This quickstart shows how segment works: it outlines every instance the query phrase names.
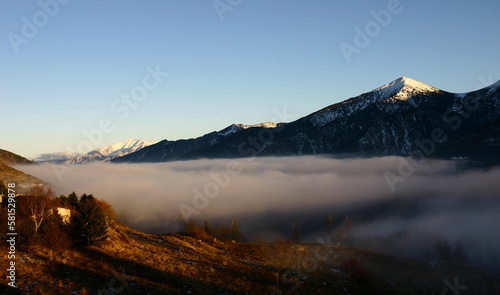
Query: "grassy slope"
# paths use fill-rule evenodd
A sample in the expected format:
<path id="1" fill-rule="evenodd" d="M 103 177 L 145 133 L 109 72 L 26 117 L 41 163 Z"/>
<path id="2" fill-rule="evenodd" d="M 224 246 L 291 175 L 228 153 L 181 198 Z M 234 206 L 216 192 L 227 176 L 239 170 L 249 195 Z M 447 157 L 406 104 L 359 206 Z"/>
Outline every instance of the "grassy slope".
<path id="1" fill-rule="evenodd" d="M 0 149 L 0 181 L 4 181 L 6 183 L 13 182 L 19 185 L 17 191 L 22 190 L 20 191 L 27 190 L 33 184 L 43 184 L 43 181 L 33 176 L 25 174 L 25 173 L 9 166 L 10 165 L 26 165 L 37 164 L 23 157 L 8 151 Z"/>
<path id="2" fill-rule="evenodd" d="M 0 163 L 9 164 L 7 165 L 16 164 L 35 164 L 35 162 L 34 162 L 14 153 L 1 149 L 0 150 Z"/>
<path id="3" fill-rule="evenodd" d="M 5 275 L 0 280 L 0 294 L 95 294 L 114 286 L 117 294 L 405 294 L 440 294 L 446 288 L 445 279 L 453 284 L 455 276 L 460 284 L 468 287 L 462 294 L 495 294 L 496 286 L 493 278 L 485 272 L 469 266 L 442 262 L 432 263 L 397 259 L 366 250 L 339 246 L 325 246 L 314 244 L 225 243 L 211 238 L 202 240 L 180 235 L 150 235 L 138 232 L 121 225 L 116 225 L 110 232 L 110 237 L 101 248 L 95 247 L 71 250 L 51 262 L 49 251 L 41 248 L 18 249 L 18 292 L 6 287 Z M 276 273 L 280 273 L 279 286 L 282 293 L 276 292 Z M 6 257 L 6 248 L 2 247 L 1 256 Z M 344 263 L 350 259 L 351 267 Z M 453 294 L 450 289 L 446 294 Z"/>

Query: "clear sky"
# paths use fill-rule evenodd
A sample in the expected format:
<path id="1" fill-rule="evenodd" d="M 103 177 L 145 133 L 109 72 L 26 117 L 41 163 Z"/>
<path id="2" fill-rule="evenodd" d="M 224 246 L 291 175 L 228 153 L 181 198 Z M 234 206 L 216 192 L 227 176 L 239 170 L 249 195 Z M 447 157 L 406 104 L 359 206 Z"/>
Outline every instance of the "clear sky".
<path id="1" fill-rule="evenodd" d="M 5 0 L 0 2 L 0 148 L 31 158 L 43 153 L 94 148 L 134 138 L 150 141 L 196 137 L 212 131 L 220 130 L 233 123 L 253 124 L 280 119 L 276 114 L 286 109 L 288 115 L 281 118 L 290 121 L 332 104 L 371 90 L 404 75 L 450 92 L 464 92 L 476 89 L 482 84 L 500 79 L 500 0 L 465 1 L 389 0 L 366 1 L 344 0 L 287 1 L 283 0 L 177 0 L 138 1 L 64 0 Z M 350 53 L 342 52 L 341 45 L 351 49 Z M 86 134 L 97 144 L 80 144 L 91 141 Z"/>

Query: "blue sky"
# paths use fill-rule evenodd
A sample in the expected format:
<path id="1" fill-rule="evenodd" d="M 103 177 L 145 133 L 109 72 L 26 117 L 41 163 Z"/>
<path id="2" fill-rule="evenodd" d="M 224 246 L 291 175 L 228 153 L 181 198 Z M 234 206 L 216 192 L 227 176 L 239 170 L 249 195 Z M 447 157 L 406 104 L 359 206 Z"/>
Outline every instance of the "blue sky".
<path id="1" fill-rule="evenodd" d="M 6 0 L 0 2 L 0 148 L 33 158 L 42 153 L 68 151 L 81 151 L 135 138 L 150 141 L 196 137 L 212 131 L 220 130 L 233 123 L 254 124 L 279 119 L 276 113 L 288 112 L 284 119 L 293 120 L 329 105 L 371 90 L 404 75 L 450 92 L 464 92 L 476 89 L 482 84 L 500 79 L 500 1 L 422 1 L 400 0 L 364 1 L 348 0 L 286 1 L 282 0 L 154 1 L 104 1 L 52 0 L 32 1 Z M 357 27 L 368 37 L 347 60 L 340 44 L 356 46 Z M 124 102 L 121 96 L 130 96 L 135 92 L 141 100 Z M 152 79 L 151 71 L 158 70 L 169 74 Z M 371 12 L 384 16 L 382 24 Z M 34 25 L 36 32 L 28 30 Z"/>

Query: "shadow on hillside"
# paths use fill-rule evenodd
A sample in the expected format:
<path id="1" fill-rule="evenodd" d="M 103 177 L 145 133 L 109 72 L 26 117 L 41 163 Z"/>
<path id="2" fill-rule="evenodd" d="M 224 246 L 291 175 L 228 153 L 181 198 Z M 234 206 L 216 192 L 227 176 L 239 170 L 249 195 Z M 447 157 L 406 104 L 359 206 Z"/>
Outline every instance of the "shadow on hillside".
<path id="1" fill-rule="evenodd" d="M 11 295 L 24 294 L 18 289 L 16 289 L 8 286 L 4 284 L 0 284 L 0 294 Z"/>
<path id="2" fill-rule="evenodd" d="M 80 290 L 84 288 L 88 291 L 92 290 L 92 295 L 94 290 L 96 295 L 99 290 L 104 290 L 108 289 L 108 283 L 113 277 L 111 273 L 107 276 L 99 274 L 95 272 L 58 263 L 54 263 L 50 268 L 51 274 L 53 277 L 65 282 L 65 288 L 69 288 L 73 289 Z"/>
<path id="3" fill-rule="evenodd" d="M 237 293 L 236 291 L 223 287 L 193 279 L 162 271 L 143 264 L 119 258 L 113 257 L 95 250 L 88 248 L 84 248 L 79 251 L 93 260 L 103 262 L 113 267 L 116 271 L 114 276 L 118 276 L 116 281 L 117 289 L 120 285 L 120 279 L 126 285 L 126 289 L 135 289 L 138 287 L 149 292 L 153 289 L 153 291 L 160 288 L 180 293 L 187 293 L 188 290 L 193 289 L 195 293 L 203 294 L 226 293 Z M 113 272 L 107 280 L 113 279 Z M 157 287 L 152 286 L 151 283 L 157 284 Z M 135 286 L 130 286 L 132 282 Z M 135 294 L 133 290 L 131 294 Z"/>

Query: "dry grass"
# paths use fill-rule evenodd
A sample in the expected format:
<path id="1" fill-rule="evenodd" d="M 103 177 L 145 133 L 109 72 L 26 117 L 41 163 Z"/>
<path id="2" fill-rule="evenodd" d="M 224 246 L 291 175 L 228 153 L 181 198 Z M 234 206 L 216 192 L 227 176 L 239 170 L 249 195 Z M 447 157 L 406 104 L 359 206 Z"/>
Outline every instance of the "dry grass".
<path id="1" fill-rule="evenodd" d="M 66 251 L 51 261 L 50 250 L 40 247 L 18 249 L 17 274 L 19 289 L 17 293 L 6 287 L 5 276 L 0 280 L 0 293 L 8 294 L 97 294 L 101 291 L 114 289 L 116 294 L 271 294 L 278 287 L 282 294 L 438 294 L 445 288 L 444 279 L 451 281 L 458 275 L 460 284 L 469 286 L 463 294 L 494 294 L 495 287 L 493 279 L 486 273 L 472 267 L 444 262 L 432 265 L 428 262 L 399 260 L 367 250 L 330 245 L 277 243 L 226 243 L 207 236 L 161 235 L 149 235 L 133 230 L 122 225 L 114 224 L 110 230 L 108 240 L 100 247 L 88 247 Z M 5 247 L 2 254 L 5 258 Z"/>

